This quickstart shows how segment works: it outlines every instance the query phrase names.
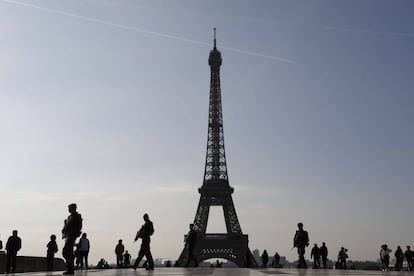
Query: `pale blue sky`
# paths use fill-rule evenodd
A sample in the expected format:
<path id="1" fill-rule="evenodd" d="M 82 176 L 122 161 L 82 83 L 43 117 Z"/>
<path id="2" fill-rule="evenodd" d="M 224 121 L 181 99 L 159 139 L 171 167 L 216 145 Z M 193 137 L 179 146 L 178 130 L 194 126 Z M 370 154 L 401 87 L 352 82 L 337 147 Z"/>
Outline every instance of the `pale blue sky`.
<path id="1" fill-rule="evenodd" d="M 142 223 L 142 213 L 148 212 L 156 227 L 153 243 L 154 257 L 177 258 L 183 246 L 183 236 L 194 217 L 199 198 L 197 189 L 202 183 L 207 135 L 209 80 L 208 54 L 211 48 L 213 27 L 217 27 L 218 46 L 223 58 L 221 74 L 226 150 L 230 184 L 235 187 L 234 200 L 243 231 L 249 235 L 251 249 L 266 249 L 272 254 L 276 251 L 292 260 L 297 257 L 290 247 L 297 222 L 302 221 L 310 234 L 311 243 L 326 242 L 334 259 L 340 246 L 348 247 L 351 259 L 377 259 L 380 245 L 387 242 L 393 250 L 398 245 L 414 245 L 412 213 L 414 168 L 413 92 L 414 84 L 414 2 L 401 0 L 241 1 L 35 0 L 0 0 L 0 191 L 3 196 L 0 202 L 1 236 L 3 242 L 13 229 L 19 229 L 23 242 L 22 255 L 44 255 L 49 234 L 59 234 L 70 202 L 77 202 L 92 244 L 91 261 L 95 263 L 101 256 L 115 262 L 113 250 L 118 239 L 122 238 L 133 255 L 137 255 L 138 245 L 132 244 L 135 232 Z M 218 231 L 223 222 L 214 209 L 209 230 Z"/>

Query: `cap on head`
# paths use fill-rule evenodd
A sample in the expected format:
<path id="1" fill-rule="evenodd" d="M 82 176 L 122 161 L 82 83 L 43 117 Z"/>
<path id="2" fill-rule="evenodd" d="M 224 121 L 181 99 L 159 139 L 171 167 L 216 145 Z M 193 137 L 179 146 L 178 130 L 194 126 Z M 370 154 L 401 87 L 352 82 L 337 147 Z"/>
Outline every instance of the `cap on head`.
<path id="1" fill-rule="evenodd" d="M 68 208 L 71 209 L 75 209 L 76 211 L 77 205 L 74 203 L 72 203 L 68 205 Z"/>

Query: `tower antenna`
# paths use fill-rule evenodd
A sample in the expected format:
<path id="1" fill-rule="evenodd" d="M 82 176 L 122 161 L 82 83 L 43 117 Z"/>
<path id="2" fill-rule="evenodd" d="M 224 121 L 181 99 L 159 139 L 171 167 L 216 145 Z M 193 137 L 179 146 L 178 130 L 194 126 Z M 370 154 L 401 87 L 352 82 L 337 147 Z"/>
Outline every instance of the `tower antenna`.
<path id="1" fill-rule="evenodd" d="M 216 48 L 216 28 L 212 29 L 214 30 L 214 48 Z"/>

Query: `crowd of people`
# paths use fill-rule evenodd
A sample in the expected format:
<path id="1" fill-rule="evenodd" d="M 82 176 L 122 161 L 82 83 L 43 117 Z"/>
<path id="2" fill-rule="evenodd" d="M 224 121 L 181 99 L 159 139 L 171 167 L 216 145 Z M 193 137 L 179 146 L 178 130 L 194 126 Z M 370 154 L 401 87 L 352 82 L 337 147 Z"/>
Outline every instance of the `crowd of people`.
<path id="1" fill-rule="evenodd" d="M 65 260 L 66 265 L 66 269 L 62 274 L 74 274 L 76 269 L 89 269 L 88 258 L 90 247 L 90 243 L 86 233 L 82 233 L 82 227 L 83 223 L 82 216 L 77 211 L 77 205 L 73 203 L 67 206 L 70 214 L 64 221 L 64 225 L 62 231 L 62 238 L 65 242 L 62 251 L 62 255 Z M 146 269 L 151 270 L 155 269 L 150 248 L 150 237 L 154 232 L 153 224 L 150 220 L 148 214 L 144 214 L 144 225 L 140 228 L 135 237 L 135 241 L 142 239 L 141 247 L 137 258 L 132 268 L 136 270 L 143 257 L 146 257 Z M 22 248 L 22 242 L 17 230 L 13 230 L 12 235 L 8 238 L 5 249 L 7 255 L 5 273 L 12 273 L 16 272 L 17 262 L 17 252 Z M 54 271 L 54 261 L 55 255 L 58 251 L 58 246 L 56 240 L 56 235 L 52 234 L 49 241 L 46 246 L 47 250 L 46 253 L 47 271 Z M 115 252 L 117 259 L 117 267 L 131 267 L 131 256 L 125 248 L 120 239 L 115 248 Z M 102 258 L 97 267 L 100 268 L 109 268 L 108 263 Z M 2 243 L 0 240 L 0 250 L 3 248 Z M 79 241 L 76 244 L 76 240 L 80 237 Z"/>
<path id="2" fill-rule="evenodd" d="M 64 221 L 64 226 L 62 230 L 62 238 L 65 242 L 62 253 L 66 263 L 66 271 L 62 274 L 74 274 L 75 269 L 88 269 L 88 257 L 90 249 L 90 243 L 86 233 L 82 233 L 82 217 L 77 211 L 77 205 L 73 203 L 68 206 L 68 210 L 70 214 Z M 154 263 L 150 248 L 151 237 L 154 232 L 153 222 L 149 219 L 148 213 L 143 215 L 144 223 L 137 232 L 134 241 L 142 240 L 138 256 L 133 265 L 131 266 L 131 256 L 120 238 L 115 246 L 116 264 L 118 268 L 126 267 L 132 267 L 135 271 L 144 257 L 146 258 L 143 267 L 149 270 L 154 270 Z M 5 273 L 13 273 L 16 271 L 16 257 L 18 252 L 22 246 L 22 242 L 17 230 L 13 230 L 12 235 L 8 239 L 6 245 L 6 253 L 7 257 Z M 308 232 L 304 230 L 303 223 L 298 223 L 298 229 L 295 233 L 293 240 L 293 247 L 297 249 L 298 257 L 297 268 L 307 268 L 307 263 L 305 259 L 305 250 L 309 245 L 309 237 Z M 190 224 L 188 233 L 185 239 L 185 245 L 188 253 L 187 260 L 185 267 L 192 266 L 198 267 L 198 259 L 194 251 L 197 240 L 197 233 L 194 224 Z M 324 241 L 320 247 L 315 243 L 311 251 L 310 257 L 313 261 L 313 268 L 316 269 L 322 268 L 327 269 L 328 249 Z M 404 253 L 399 245 L 394 254 L 396 260 L 394 269 L 397 271 L 403 270 L 403 261 L 406 260 L 407 264 L 407 270 L 413 271 L 414 253 L 408 245 Z M 55 255 L 58 251 L 58 247 L 56 241 L 56 235 L 52 234 L 48 243 L 46 256 L 48 272 L 55 270 L 53 266 Z M 379 254 L 383 271 L 389 271 L 391 249 L 389 249 L 387 244 L 382 244 Z M 336 269 L 347 269 L 348 250 L 341 246 L 335 265 Z M 271 266 L 278 268 L 282 267 L 280 263 L 280 255 L 276 252 L 273 258 L 273 262 Z M 267 267 L 269 259 L 267 251 L 265 249 L 262 255 L 262 267 Z M 109 266 L 105 259 L 101 259 L 96 268 L 108 268 Z M 2 249 L 2 243 L 0 240 L 0 249 Z M 78 243 L 75 241 L 80 237 Z"/>
<path id="3" fill-rule="evenodd" d="M 305 254 L 305 248 L 309 246 L 309 237 L 308 232 L 303 229 L 303 223 L 298 223 L 298 229 L 294 236 L 293 243 L 293 247 L 297 248 L 298 257 L 297 268 L 307 268 L 307 263 L 304 256 Z M 396 260 L 394 270 L 399 271 L 403 270 L 403 263 L 405 258 L 407 265 L 407 271 L 414 271 L 414 253 L 409 245 L 404 253 L 399 245 L 397 249 L 394 254 Z M 327 269 L 328 251 L 325 242 L 322 242 L 322 246 L 320 248 L 315 242 L 310 255 L 313 262 L 313 268 L 316 269 L 322 268 Z M 387 244 L 382 244 L 379 255 L 381 263 L 381 268 L 384 272 L 389 270 L 391 248 L 390 250 Z M 337 256 L 337 260 L 334 264 L 334 269 L 347 269 L 348 250 L 342 246 Z M 266 267 L 268 262 L 268 255 L 265 249 L 261 257 L 262 257 L 262 267 Z M 274 257 L 273 266 L 276 267 L 280 267 L 279 261 L 280 257 L 277 252 Z M 321 264 L 321 258 L 322 260 L 322 267 Z"/>

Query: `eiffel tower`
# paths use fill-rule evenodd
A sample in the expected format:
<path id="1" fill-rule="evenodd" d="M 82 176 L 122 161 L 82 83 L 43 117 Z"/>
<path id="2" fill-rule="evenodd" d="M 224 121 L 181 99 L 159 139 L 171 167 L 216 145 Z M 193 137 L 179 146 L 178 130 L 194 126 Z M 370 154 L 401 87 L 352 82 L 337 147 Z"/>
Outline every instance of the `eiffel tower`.
<path id="1" fill-rule="evenodd" d="M 231 196 L 234 190 L 229 184 L 226 161 L 224 142 L 221 96 L 220 79 L 220 67 L 222 63 L 221 53 L 217 50 L 216 41 L 216 29 L 214 29 L 214 46 L 209 55 L 209 63 L 211 71 L 209 109 L 208 133 L 207 150 L 204 177 L 202 187 L 198 189 L 201 196 L 194 221 L 195 228 L 197 229 L 197 240 L 194 252 L 198 262 L 208 259 L 217 258 L 221 258 L 229 260 L 239 267 L 257 267 L 257 264 L 248 247 L 248 235 L 243 234 L 239 223 L 233 201 Z M 223 234 L 211 234 L 206 232 L 210 206 L 222 206 L 223 210 L 227 233 Z M 183 266 L 187 263 L 188 257 L 188 248 L 185 246 L 178 260 L 178 265 Z"/>

